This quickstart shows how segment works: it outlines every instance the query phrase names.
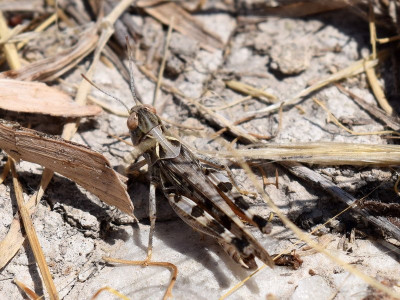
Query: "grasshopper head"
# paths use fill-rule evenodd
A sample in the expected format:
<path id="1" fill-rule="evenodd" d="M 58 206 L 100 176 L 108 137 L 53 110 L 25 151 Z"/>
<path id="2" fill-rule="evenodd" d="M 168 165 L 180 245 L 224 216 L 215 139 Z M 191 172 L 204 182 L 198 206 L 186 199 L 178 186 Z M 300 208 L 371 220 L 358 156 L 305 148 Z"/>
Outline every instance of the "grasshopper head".
<path id="1" fill-rule="evenodd" d="M 137 146 L 143 138 L 155 127 L 156 127 L 162 124 L 159 118 L 156 114 L 156 111 L 154 107 L 149 105 L 136 105 L 130 109 L 130 115 L 127 121 L 127 125 L 130 132 L 132 143 Z"/>

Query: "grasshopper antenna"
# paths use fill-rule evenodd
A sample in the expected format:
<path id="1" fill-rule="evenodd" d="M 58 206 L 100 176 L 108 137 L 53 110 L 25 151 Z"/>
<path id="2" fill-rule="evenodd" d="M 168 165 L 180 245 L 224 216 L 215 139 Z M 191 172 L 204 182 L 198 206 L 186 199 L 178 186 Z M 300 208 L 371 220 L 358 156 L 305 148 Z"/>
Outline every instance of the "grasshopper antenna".
<path id="1" fill-rule="evenodd" d="M 136 105 L 140 105 L 143 102 L 140 95 L 137 91 L 137 90 L 134 79 L 133 72 L 133 65 L 134 59 L 133 52 L 133 48 L 131 44 L 128 36 L 126 36 L 126 41 L 129 64 L 130 84 L 131 93 Z"/>
<path id="2" fill-rule="evenodd" d="M 108 92 L 104 90 L 99 87 L 93 82 L 83 74 L 80 75 L 87 81 L 87 82 L 100 91 L 106 95 L 114 99 L 120 103 L 127 109 L 129 115 L 130 111 L 130 110 L 124 102 L 116 97 L 112 95 Z"/>

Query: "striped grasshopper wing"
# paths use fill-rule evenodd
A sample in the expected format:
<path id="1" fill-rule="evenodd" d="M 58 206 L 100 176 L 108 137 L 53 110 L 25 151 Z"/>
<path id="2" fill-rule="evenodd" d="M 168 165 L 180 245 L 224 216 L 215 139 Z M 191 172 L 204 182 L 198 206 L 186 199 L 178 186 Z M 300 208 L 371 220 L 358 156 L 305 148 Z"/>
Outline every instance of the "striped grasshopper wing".
<path id="1" fill-rule="evenodd" d="M 256 264 L 253 257 L 257 257 L 266 264 L 272 267 L 273 261 L 267 252 L 262 246 L 246 228 L 238 216 L 237 211 L 247 220 L 258 226 L 261 231 L 267 233 L 269 230 L 268 221 L 258 215 L 252 214 L 249 206 L 241 196 L 233 199 L 229 199 L 226 194 L 217 187 L 207 175 L 203 173 L 203 169 L 200 163 L 190 150 L 181 144 L 181 152 L 178 157 L 169 159 L 160 159 L 155 163 L 159 166 L 166 195 L 171 205 L 176 211 L 180 211 L 179 215 L 188 223 L 197 229 L 202 228 L 207 228 L 207 230 L 212 230 L 215 234 L 208 234 L 215 238 L 231 256 L 236 261 L 249 268 L 255 268 Z M 199 230 L 207 234 L 205 230 Z"/>

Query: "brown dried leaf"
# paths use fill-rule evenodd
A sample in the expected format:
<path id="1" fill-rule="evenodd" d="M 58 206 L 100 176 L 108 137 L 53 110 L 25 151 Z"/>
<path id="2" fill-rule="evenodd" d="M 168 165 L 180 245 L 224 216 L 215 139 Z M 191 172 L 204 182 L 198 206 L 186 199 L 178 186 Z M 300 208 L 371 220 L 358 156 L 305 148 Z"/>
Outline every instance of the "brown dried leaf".
<path id="1" fill-rule="evenodd" d="M 112 205 L 129 215 L 133 215 L 133 206 L 125 187 L 121 181 L 118 174 L 112 169 L 109 162 L 103 155 L 92 150 L 82 145 L 67 141 L 55 136 L 48 135 L 32 130 L 24 128 L 15 123 L 0 121 L 0 148 L 6 152 L 16 160 L 20 159 L 39 164 L 63 175 L 74 181 L 98 197 L 107 204 Z"/>
<path id="2" fill-rule="evenodd" d="M 213 51 L 223 48 L 223 42 L 219 36 L 210 31 L 200 22 L 180 6 L 172 2 L 166 2 L 153 6 L 146 7 L 149 3 L 149 1 L 138 1 L 137 6 L 141 7 L 150 15 L 166 25 L 169 25 L 172 18 L 174 19 L 173 25 L 175 30 L 196 40 L 200 43 L 200 46 L 209 51 Z"/>
<path id="3" fill-rule="evenodd" d="M 0 79 L 0 108 L 3 109 L 17 112 L 32 113 L 37 113 L 55 116 L 71 117 L 72 118 L 94 116 L 100 114 L 102 110 L 100 107 L 91 105 L 87 106 L 81 106 L 77 104 L 66 94 L 56 88 L 50 87 L 43 83 L 37 82 L 29 82 L 7 79 Z"/>

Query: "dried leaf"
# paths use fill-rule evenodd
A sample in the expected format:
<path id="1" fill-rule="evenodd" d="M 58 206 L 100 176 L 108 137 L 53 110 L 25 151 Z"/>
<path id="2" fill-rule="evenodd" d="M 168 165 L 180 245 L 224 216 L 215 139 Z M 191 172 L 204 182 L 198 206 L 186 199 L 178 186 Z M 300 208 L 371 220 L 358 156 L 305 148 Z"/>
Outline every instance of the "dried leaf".
<path id="1" fill-rule="evenodd" d="M 121 181 L 118 174 L 113 170 L 108 161 L 103 155 L 92 150 L 82 145 L 70 142 L 57 137 L 48 135 L 32 130 L 24 128 L 15 123 L 0 121 L 0 148 L 6 152 L 16 160 L 24 160 L 39 164 L 63 175 L 74 181 L 98 197 L 107 204 L 112 205 L 124 212 L 133 215 L 133 207 L 131 201 L 124 185 Z"/>
<path id="2" fill-rule="evenodd" d="M 91 105 L 89 106 L 81 106 L 77 104 L 66 94 L 56 88 L 50 87 L 43 83 L 37 82 L 29 82 L 7 79 L 0 79 L 0 108 L 3 109 L 17 112 L 30 113 L 39 113 L 54 116 L 73 117 L 85 117 L 98 115 L 102 111 L 100 107 Z"/>

